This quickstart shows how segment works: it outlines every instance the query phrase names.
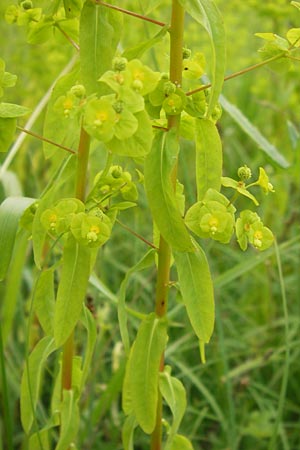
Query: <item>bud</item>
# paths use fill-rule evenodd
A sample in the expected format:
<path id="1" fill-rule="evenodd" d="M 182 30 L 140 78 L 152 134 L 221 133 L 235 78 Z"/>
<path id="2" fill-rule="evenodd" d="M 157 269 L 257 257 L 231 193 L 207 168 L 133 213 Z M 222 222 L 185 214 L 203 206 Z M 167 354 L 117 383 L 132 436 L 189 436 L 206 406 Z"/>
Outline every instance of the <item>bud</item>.
<path id="1" fill-rule="evenodd" d="M 165 72 L 164 71 L 161 75 L 161 79 L 164 80 L 169 80 L 169 74 Z"/>
<path id="2" fill-rule="evenodd" d="M 164 85 L 164 93 L 168 96 L 175 93 L 177 88 L 175 84 L 170 81 L 167 81 Z"/>
<path id="3" fill-rule="evenodd" d="M 121 114 L 124 108 L 123 107 L 123 102 L 121 101 L 116 101 L 112 106 L 117 114 Z"/>
<path id="4" fill-rule="evenodd" d="M 21 3 L 21 7 L 25 10 L 28 10 L 33 8 L 33 5 L 31 1 L 30 0 L 26 0 Z"/>
<path id="5" fill-rule="evenodd" d="M 77 97 L 80 98 L 84 97 L 86 93 L 85 87 L 81 84 L 73 85 L 70 91 L 71 93 L 72 94 Z"/>
<path id="6" fill-rule="evenodd" d="M 122 176 L 123 170 L 122 172 L 122 167 L 120 166 L 113 166 L 111 172 L 111 176 L 112 174 L 113 178 L 120 178 Z"/>
<path id="7" fill-rule="evenodd" d="M 117 72 L 123 71 L 126 69 L 127 63 L 127 59 L 123 57 L 116 57 L 113 59 L 112 66 L 113 70 Z"/>
<path id="8" fill-rule="evenodd" d="M 250 168 L 246 165 L 240 167 L 237 172 L 240 179 L 244 181 L 250 179 L 252 177 L 252 173 Z"/>
<path id="9" fill-rule="evenodd" d="M 142 90 L 144 86 L 142 81 L 138 79 L 134 80 L 132 84 L 132 88 L 136 91 L 140 91 Z"/>
<path id="10" fill-rule="evenodd" d="M 182 53 L 182 58 L 185 59 L 189 59 L 191 57 L 191 53 L 192 53 L 190 49 L 188 48 L 183 48 Z"/>

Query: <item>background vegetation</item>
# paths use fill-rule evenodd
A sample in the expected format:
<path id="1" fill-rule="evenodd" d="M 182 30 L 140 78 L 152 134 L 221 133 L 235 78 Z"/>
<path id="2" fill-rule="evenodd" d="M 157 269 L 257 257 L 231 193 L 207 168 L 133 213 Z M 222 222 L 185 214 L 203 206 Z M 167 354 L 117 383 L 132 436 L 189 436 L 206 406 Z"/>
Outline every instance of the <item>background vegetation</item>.
<path id="1" fill-rule="evenodd" d="M 168 348 L 166 356 L 187 388 L 189 407 L 182 425 L 182 432 L 191 438 L 196 449 L 215 450 L 227 449 L 294 450 L 300 448 L 299 426 L 300 406 L 300 337 L 299 269 L 300 255 L 299 222 L 300 142 L 299 133 L 300 101 L 299 66 L 293 68 L 280 72 L 262 68 L 225 83 L 224 95 L 246 115 L 279 150 L 290 163 L 288 169 L 278 166 L 252 141 L 225 111 L 219 123 L 224 147 L 224 175 L 234 177 L 238 167 L 246 163 L 256 175 L 260 166 L 266 168 L 276 192 L 262 199 L 263 221 L 275 233 L 278 243 L 277 255 L 274 247 L 259 255 L 252 248 L 244 252 L 239 251 L 235 242 L 225 247 L 213 242 L 206 245 L 215 282 L 217 311 L 215 332 L 207 351 L 207 364 L 200 364 L 197 342 L 183 313 L 179 297 L 174 287 L 170 304 L 172 324 L 171 333 L 172 343 Z M 121 448 L 120 429 L 123 418 L 119 397 L 124 365 L 117 320 L 115 295 L 125 274 L 140 257 L 144 244 L 120 227 L 115 229 L 114 237 L 103 249 L 97 265 L 97 277 L 91 285 L 87 301 L 93 310 L 98 326 L 97 345 L 82 406 L 83 419 L 78 448 L 85 450 L 105 450 Z M 54 39 L 41 46 L 27 45 L 23 29 L 5 24 L 3 12 L 11 2 L 4 0 L 0 5 L 1 56 L 6 62 L 8 71 L 18 75 L 17 87 L 8 91 L 5 99 L 34 109 L 75 52 L 68 43 Z M 288 28 L 299 26 L 300 13 L 285 0 L 260 1 L 216 0 L 223 14 L 228 38 L 227 73 L 232 73 L 259 61 L 258 49 L 262 43 L 253 33 L 270 31 L 284 36 Z M 18 273 L 17 254 L 6 286 L 0 285 L 2 316 L 10 400 L 13 417 L 15 449 L 22 448 L 24 438 L 19 419 L 20 382 L 26 348 L 26 321 L 33 280 L 32 255 L 28 252 L 26 270 L 22 273 L 20 290 L 14 281 Z M 52 170 L 50 162 L 44 159 L 41 142 L 28 136 L 1 180 L 0 201 L 9 195 L 39 196 Z M 150 312 L 153 307 L 152 295 L 155 272 L 145 271 L 132 275 L 128 290 L 128 305 L 138 310 L 140 305 Z M 140 208 L 123 216 L 124 223 L 151 240 L 152 229 L 145 211 L 145 199 L 140 192 Z M 135 44 L 139 36 L 153 35 L 157 30 L 132 18 L 125 18 L 124 47 Z M 194 203 L 196 194 L 191 187 L 194 174 L 191 148 L 187 146 L 181 166 L 189 204 Z M 205 32 L 187 20 L 186 39 L 191 49 L 209 52 Z M 154 67 L 168 68 L 167 42 L 162 42 L 144 56 L 145 62 Z M 123 0 L 122 7 L 141 12 L 143 1 Z M 169 21 L 167 3 L 152 13 L 163 21 Z M 32 127 L 32 131 L 42 135 L 44 109 Z M 279 420 L 280 440 L 276 445 L 273 440 L 274 425 Z M 40 332 L 37 322 L 31 332 L 31 346 Z M 47 404 L 47 379 L 47 372 L 42 395 Z M 141 434 L 138 449 L 147 448 Z M 134 333 L 138 322 L 131 318 Z M 41 403 L 39 414 L 45 414 Z M 7 156 L 1 153 L 2 164 Z M 4 426 L 0 419 L 1 433 Z"/>

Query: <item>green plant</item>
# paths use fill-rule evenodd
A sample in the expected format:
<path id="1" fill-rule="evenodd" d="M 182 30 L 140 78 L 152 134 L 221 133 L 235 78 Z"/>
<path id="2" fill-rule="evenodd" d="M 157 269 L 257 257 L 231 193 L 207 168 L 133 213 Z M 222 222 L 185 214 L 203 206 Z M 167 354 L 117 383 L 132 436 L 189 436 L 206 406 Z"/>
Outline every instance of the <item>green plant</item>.
<path id="1" fill-rule="evenodd" d="M 198 237 L 228 243 L 235 231 L 240 248 L 245 251 L 249 242 L 258 250 L 266 250 L 273 243 L 273 234 L 263 224 L 257 213 L 248 209 L 242 211 L 236 220 L 234 203 L 241 194 L 258 206 L 258 200 L 248 189 L 259 185 L 266 194 L 274 190 L 263 168 L 255 182 L 246 184 L 252 173 L 246 165 L 238 169 L 238 180 L 222 176 L 222 146 L 216 123 L 220 116 L 219 96 L 222 89 L 225 67 L 225 41 L 221 15 L 212 1 L 193 2 L 172 0 L 170 27 L 163 23 L 102 2 L 89 0 L 83 4 L 77 1 L 56 2 L 44 10 L 26 2 L 8 7 L 6 20 L 27 26 L 27 35 L 29 43 L 42 43 L 57 33 L 69 41 L 81 54 L 73 70 L 57 82 L 50 99 L 44 125 L 44 150 L 46 157 L 53 159 L 52 176 L 39 200 L 28 198 L 8 199 L 1 205 L 2 247 L 1 277 L 6 276 L 17 234 L 16 251 L 31 237 L 37 274 L 31 302 L 26 349 L 30 350 L 30 327 L 36 315 L 44 334 L 27 357 L 21 389 L 21 421 L 28 438 L 28 448 L 49 448 L 54 441 L 58 450 L 74 447 L 80 421 L 79 405 L 96 341 L 96 329 L 92 315 L 83 303 L 99 249 L 110 239 L 120 212 L 137 206 L 138 186 L 144 184 L 154 224 L 154 244 L 139 236 L 151 248 L 131 271 L 158 265 L 154 313 L 132 311 L 125 305 L 126 279 L 120 289 L 118 307 L 120 331 L 127 360 L 123 388 L 123 409 L 126 416 L 122 434 L 124 448 L 133 448 L 133 432 L 138 425 L 147 434 L 151 434 L 151 449 L 160 449 L 162 444 L 162 402 L 167 404 L 173 416 L 172 424 L 165 423 L 164 449 L 192 448 L 191 442 L 177 432 L 186 408 L 185 390 L 180 380 L 171 375 L 171 367 L 164 365 L 164 354 L 168 338 L 168 295 L 170 287 L 170 268 L 174 260 L 178 274 L 178 286 L 189 318 L 199 342 L 201 357 L 205 362 L 204 345 L 209 342 L 214 327 L 214 308 L 213 285 L 205 253 L 197 240 L 191 236 L 189 229 Z M 211 43 L 211 84 L 199 85 L 199 77 L 205 73 L 205 56 L 183 48 L 184 15 L 186 11 L 207 30 Z M 196 178 L 197 200 L 185 213 L 185 197 L 177 176 L 180 136 L 187 140 L 180 146 L 183 153 L 188 140 L 196 142 Z M 120 54 L 118 47 L 123 14 L 133 15 L 161 27 L 161 31 L 152 38 Z M 274 35 L 260 35 L 268 41 L 264 50 L 267 60 L 239 72 L 235 76 L 279 60 L 286 61 L 297 48 L 298 33 L 289 31 L 287 41 Z M 168 74 L 156 72 L 139 60 L 143 53 L 165 37 L 168 32 L 170 36 L 170 61 Z M 48 360 L 52 361 L 55 381 L 51 395 L 51 413 L 46 420 L 38 411 L 43 368 Z M 3 150 L 7 147 L 15 130 L 17 117 L 28 112 L 24 108 L 2 103 Z M 77 326 L 86 330 L 86 347 L 83 358 L 77 355 L 73 332 Z M 141 321 L 133 346 L 127 326 L 128 316 L 138 316 Z M 88 190 L 88 171 L 91 149 L 102 168 L 89 167 L 95 176 L 93 186 Z M 133 159 L 138 169 L 135 174 L 126 169 L 125 157 Z M 13 77 L 5 72 L 3 64 L 3 87 L 12 85 Z M 230 199 L 220 193 L 221 185 L 235 190 Z M 79 46 L 76 40 L 79 22 Z M 11 447 L 11 430 L 7 441 Z M 51 355 L 56 355 L 56 364 L 51 359 Z"/>

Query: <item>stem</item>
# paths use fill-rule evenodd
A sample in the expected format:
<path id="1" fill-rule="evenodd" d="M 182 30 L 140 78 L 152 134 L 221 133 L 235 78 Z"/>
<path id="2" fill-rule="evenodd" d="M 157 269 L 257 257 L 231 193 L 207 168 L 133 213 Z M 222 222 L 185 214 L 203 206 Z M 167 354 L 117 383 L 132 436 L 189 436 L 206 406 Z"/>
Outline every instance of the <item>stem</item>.
<path id="1" fill-rule="evenodd" d="M 1 321 L 0 324 L 0 367 L 1 389 L 3 406 L 4 418 L 5 431 L 7 444 L 7 450 L 13 450 L 13 425 L 9 401 L 9 394 L 6 375 L 5 362 L 4 346 L 3 345 L 2 332 Z"/>
<path id="2" fill-rule="evenodd" d="M 89 154 L 90 141 L 90 137 L 82 127 L 81 129 L 80 140 L 78 149 L 77 172 L 75 191 L 76 198 L 77 198 L 83 201 L 85 200 L 86 187 L 87 181 L 87 174 Z M 63 346 L 62 369 L 62 382 L 61 384 L 62 390 L 70 390 L 72 387 L 72 366 L 74 350 L 74 333 L 73 331 Z"/>
<path id="3" fill-rule="evenodd" d="M 182 53 L 183 43 L 184 21 L 184 10 L 177 0 L 172 0 L 172 11 L 170 33 L 170 80 L 178 86 L 182 85 Z M 155 306 L 155 312 L 160 317 L 164 317 L 167 313 L 170 272 L 171 248 L 161 235 L 158 252 L 158 263 Z M 159 392 L 158 399 L 156 425 L 151 437 L 151 450 L 160 450 L 162 447 L 162 398 Z M 168 129 L 174 128 L 177 132 L 179 131 L 180 115 L 175 116 L 169 116 L 168 121 Z M 175 191 L 177 174 L 177 163 L 176 161 L 171 178 Z M 161 356 L 160 372 L 164 370 L 164 355 Z"/>
<path id="4" fill-rule="evenodd" d="M 62 149 L 72 154 L 75 154 L 76 152 L 69 148 L 55 142 L 37 134 L 29 130 L 23 128 L 19 126 L 16 127 L 16 128 L 21 131 L 40 140 L 48 143 L 52 145 Z"/>
<path id="5" fill-rule="evenodd" d="M 287 57 L 286 56 L 287 55 L 284 53 L 277 55 L 265 60 L 261 62 L 248 67 L 232 74 L 225 77 L 224 80 L 225 81 L 235 78 L 249 72 L 257 69 L 266 65 L 283 57 Z M 212 85 L 213 84 L 209 83 L 186 93 L 187 96 L 193 95 L 193 94 L 207 89 L 211 87 Z"/>
<path id="6" fill-rule="evenodd" d="M 134 236 L 136 237 L 149 246 L 154 249 L 157 249 L 157 247 L 152 243 L 144 238 L 144 237 L 137 233 L 133 230 L 121 222 L 119 221 L 121 220 L 116 219 L 116 222 L 123 228 Z"/>
<path id="7" fill-rule="evenodd" d="M 130 11 L 114 5 L 106 3 L 100 0 L 94 0 L 95 3 L 102 6 L 112 9 L 131 16 L 157 25 L 162 27 L 166 26 L 166 24 L 162 22 L 158 21 L 155 20 L 143 15 Z"/>

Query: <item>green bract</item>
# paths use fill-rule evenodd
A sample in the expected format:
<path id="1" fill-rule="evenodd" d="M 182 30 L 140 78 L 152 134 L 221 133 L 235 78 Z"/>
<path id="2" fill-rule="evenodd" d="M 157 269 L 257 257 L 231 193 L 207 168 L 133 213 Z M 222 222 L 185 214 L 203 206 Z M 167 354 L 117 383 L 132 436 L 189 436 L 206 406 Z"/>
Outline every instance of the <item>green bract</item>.
<path id="1" fill-rule="evenodd" d="M 274 240 L 273 234 L 268 228 L 264 226 L 260 218 L 256 213 L 249 210 L 241 211 L 240 217 L 236 220 L 236 234 L 238 242 L 242 250 L 246 251 L 248 242 L 254 246 L 258 250 L 262 251 L 266 249 L 271 246 Z"/>
<path id="2" fill-rule="evenodd" d="M 92 136 L 101 141 L 106 142 L 112 139 L 114 135 L 114 126 L 117 120 L 117 114 L 112 105 L 113 104 L 111 96 L 106 96 L 99 99 L 93 98 L 87 103 L 84 118 L 84 127 L 87 132 Z"/>
<path id="3" fill-rule="evenodd" d="M 79 200 L 75 198 L 68 199 L 63 199 L 58 202 L 53 208 L 49 208 L 45 210 L 42 214 L 40 219 L 42 224 L 47 231 L 53 235 L 57 236 L 68 231 L 69 230 L 72 219 L 75 214 L 84 211 L 84 204 Z"/>
<path id="4" fill-rule="evenodd" d="M 183 59 L 183 77 L 187 79 L 198 79 L 203 75 L 205 71 L 204 66 L 205 68 L 205 59 L 203 54 L 198 52 L 199 53 L 196 53 L 194 57 L 190 59 Z"/>
<path id="5" fill-rule="evenodd" d="M 186 224 L 197 236 L 204 238 L 210 238 L 225 243 L 229 242 L 233 233 L 234 225 L 234 214 L 235 210 L 234 206 L 230 204 L 227 198 L 214 189 L 209 189 L 205 195 L 202 201 L 195 203 L 187 212 L 185 219 Z"/>
<path id="6" fill-rule="evenodd" d="M 267 194 L 270 192 L 275 192 L 273 186 L 269 181 L 268 175 L 267 175 L 265 171 L 261 166 L 259 169 L 259 177 L 257 182 L 255 183 L 260 186 L 265 194 Z"/>
<path id="7" fill-rule="evenodd" d="M 17 80 L 17 76 L 5 71 L 5 63 L 0 57 L 0 97 L 3 96 L 4 88 L 11 87 L 15 86 Z"/>
<path id="8" fill-rule="evenodd" d="M 109 218 L 104 214 L 103 214 L 101 218 L 94 215 L 89 215 L 82 212 L 73 217 L 71 224 L 71 231 L 76 240 L 81 244 L 87 246 L 91 248 L 98 247 L 102 245 L 109 239 L 111 232 L 111 222 Z"/>

